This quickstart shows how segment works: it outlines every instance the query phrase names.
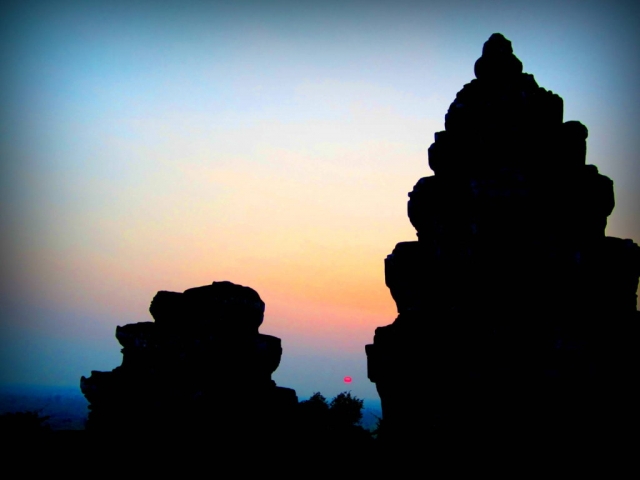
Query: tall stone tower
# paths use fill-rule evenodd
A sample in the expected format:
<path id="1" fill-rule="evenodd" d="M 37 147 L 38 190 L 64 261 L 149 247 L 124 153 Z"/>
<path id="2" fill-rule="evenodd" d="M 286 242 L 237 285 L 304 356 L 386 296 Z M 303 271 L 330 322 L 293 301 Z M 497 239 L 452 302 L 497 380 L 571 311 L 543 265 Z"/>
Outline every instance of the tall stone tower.
<path id="1" fill-rule="evenodd" d="M 429 164 L 435 175 L 420 179 L 409 196 L 408 217 L 417 231 L 418 241 L 399 243 L 385 261 L 386 282 L 397 305 L 398 317 L 391 325 L 377 328 L 373 344 L 366 347 L 369 379 L 375 383 L 382 401 L 383 419 L 381 438 L 389 442 L 409 442 L 418 434 L 431 440 L 523 436 L 544 430 L 553 436 L 595 434 L 637 426 L 637 393 L 634 385 L 638 370 L 638 333 L 637 290 L 640 271 L 640 248 L 633 241 L 605 236 L 606 221 L 614 207 L 613 182 L 585 163 L 587 128 L 578 121 L 563 121 L 563 98 L 539 86 L 512 51 L 511 43 L 500 34 L 493 34 L 486 43 L 474 69 L 476 78 L 459 91 L 445 118 L 445 131 L 437 132 L 429 151 Z"/>

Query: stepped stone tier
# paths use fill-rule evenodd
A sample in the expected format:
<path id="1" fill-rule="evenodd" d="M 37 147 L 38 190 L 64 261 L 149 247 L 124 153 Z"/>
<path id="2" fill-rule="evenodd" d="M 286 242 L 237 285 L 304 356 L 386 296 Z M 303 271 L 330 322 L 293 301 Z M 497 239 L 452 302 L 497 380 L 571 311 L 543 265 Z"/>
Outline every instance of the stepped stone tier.
<path id="1" fill-rule="evenodd" d="M 380 438 L 392 442 L 411 442 L 417 433 L 434 441 L 490 437 L 499 433 L 503 438 L 526 437 L 544 431 L 546 440 L 638 428 L 638 331 L 637 292 L 640 269 L 640 248 L 633 241 L 605 236 L 606 222 L 614 207 L 613 182 L 592 165 L 585 164 L 587 129 L 581 122 L 563 120 L 563 98 L 539 86 L 532 75 L 525 73 L 508 40 L 496 33 L 489 38 L 475 66 L 476 78 L 460 90 L 445 116 L 445 131 L 438 132 L 429 150 L 429 164 L 435 175 L 420 179 L 409 196 L 408 215 L 419 240 L 399 243 L 385 261 L 386 283 L 397 305 L 398 317 L 391 325 L 376 328 L 373 344 L 366 346 L 369 379 L 375 383 L 382 401 L 383 421 Z"/>
<path id="2" fill-rule="evenodd" d="M 143 322 L 116 327 L 116 337 L 122 346 L 123 364 L 109 372 L 92 371 L 89 378 L 81 377 L 80 388 L 90 404 L 87 430 L 147 433 L 206 430 L 216 433 L 233 433 L 248 436 L 286 429 L 297 407 L 297 396 L 293 389 L 277 387 L 271 376 L 280 363 L 282 350 L 280 338 L 257 332 L 263 321 L 265 305 L 256 291 L 250 288 L 225 281 L 186 290 L 182 293 L 163 291 L 157 292 L 149 308 L 155 322 Z"/>

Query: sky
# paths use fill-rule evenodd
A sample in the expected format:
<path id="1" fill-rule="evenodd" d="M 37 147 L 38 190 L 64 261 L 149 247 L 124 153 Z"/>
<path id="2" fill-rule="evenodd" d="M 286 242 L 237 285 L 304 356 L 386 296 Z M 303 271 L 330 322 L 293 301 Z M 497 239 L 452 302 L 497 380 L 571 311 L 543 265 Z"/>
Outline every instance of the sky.
<path id="1" fill-rule="evenodd" d="M 3 1 L 0 16 L 0 221 L 2 233 L 0 264 L 0 384 L 78 385 L 80 376 L 113 369 L 121 363 L 120 346 L 114 336 L 116 326 L 152 320 L 147 308 L 158 290 L 177 291 L 225 280 L 255 288 L 267 305 L 261 332 L 282 338 L 284 354 L 273 379 L 304 398 L 319 390 L 328 398 L 347 389 L 360 398 L 377 399 L 375 386 L 367 378 L 364 345 L 372 342 L 375 328 L 394 322 L 396 307 L 384 283 L 384 259 L 398 242 L 417 239 L 406 214 L 407 194 L 421 177 L 431 175 L 426 154 L 436 131 L 444 130 L 444 116 L 457 91 L 474 78 L 473 66 L 490 34 L 500 32 L 512 42 L 515 53 L 541 86 L 564 97 L 564 120 L 579 120 L 589 128 L 587 160 L 615 182 L 616 204 L 606 234 L 640 242 L 640 169 L 638 128 L 640 117 L 640 7 L 628 1 L 392 1 L 254 2 L 126 1 Z M 540 158 L 540 168 L 551 172 L 553 167 Z"/>

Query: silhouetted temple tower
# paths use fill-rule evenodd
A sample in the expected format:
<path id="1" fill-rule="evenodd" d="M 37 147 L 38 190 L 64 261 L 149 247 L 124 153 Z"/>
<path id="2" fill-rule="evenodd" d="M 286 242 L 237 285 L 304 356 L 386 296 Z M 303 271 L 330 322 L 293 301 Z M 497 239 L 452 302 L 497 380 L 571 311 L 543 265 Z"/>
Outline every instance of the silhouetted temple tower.
<path id="1" fill-rule="evenodd" d="M 500 34 L 493 34 L 486 43 L 474 69 L 476 78 L 463 87 L 450 107 L 445 120 L 445 131 L 438 132 L 429 150 L 429 164 L 435 175 L 420 179 L 409 196 L 408 217 L 417 231 L 418 241 L 399 243 L 385 261 L 385 279 L 399 311 L 393 324 L 376 329 L 373 345 L 367 345 L 369 379 L 375 382 L 382 401 L 383 423 L 381 438 L 391 442 L 411 442 L 417 433 L 436 439 L 479 438 L 505 433 L 524 435 L 543 429 L 553 437 L 636 428 L 638 395 L 634 384 L 638 372 L 636 295 L 640 270 L 640 249 L 633 241 L 604 236 L 607 219 L 614 207 L 613 182 L 592 165 L 585 165 L 587 128 L 578 121 L 563 121 L 563 98 L 538 86 L 532 75 L 523 73 L 522 64 L 512 51 L 511 43 Z"/>

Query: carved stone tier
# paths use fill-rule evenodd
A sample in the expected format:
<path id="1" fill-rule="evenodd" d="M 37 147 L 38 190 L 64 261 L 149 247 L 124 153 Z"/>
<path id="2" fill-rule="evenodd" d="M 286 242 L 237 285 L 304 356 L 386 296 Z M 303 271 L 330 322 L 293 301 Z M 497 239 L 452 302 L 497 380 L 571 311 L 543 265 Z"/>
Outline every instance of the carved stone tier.
<path id="1" fill-rule="evenodd" d="M 613 183 L 608 177 L 601 175 L 594 165 L 581 165 L 568 174 L 559 174 L 555 172 L 527 172 L 520 169 L 502 169 L 459 176 L 439 174 L 421 179 L 409 195 L 408 214 L 420 240 L 445 245 L 452 242 L 464 244 L 470 248 L 486 239 L 508 239 L 532 246 L 548 243 L 567 243 L 571 245 L 603 239 L 607 220 L 615 205 Z"/>

